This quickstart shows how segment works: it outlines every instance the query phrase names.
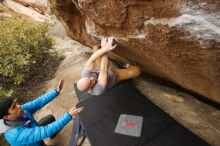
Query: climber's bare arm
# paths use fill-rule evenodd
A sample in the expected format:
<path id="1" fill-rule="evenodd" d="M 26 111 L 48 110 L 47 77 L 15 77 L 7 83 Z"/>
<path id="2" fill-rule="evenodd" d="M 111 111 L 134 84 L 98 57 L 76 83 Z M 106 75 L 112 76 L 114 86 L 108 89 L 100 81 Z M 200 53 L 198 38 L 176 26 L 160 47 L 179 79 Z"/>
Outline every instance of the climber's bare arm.
<path id="1" fill-rule="evenodd" d="M 89 70 L 90 71 L 92 71 L 94 67 L 96 59 L 97 59 L 103 55 L 107 52 L 113 50 L 116 46 L 115 44 L 113 47 L 113 39 L 114 38 L 110 37 L 107 39 L 108 38 L 103 38 L 101 42 L 101 49 L 100 49 L 97 51 L 90 57 L 85 66 L 85 68 Z"/>
<path id="2" fill-rule="evenodd" d="M 100 73 L 98 78 L 98 82 L 104 89 L 106 87 L 108 78 L 108 59 L 107 55 L 103 55 L 101 59 L 101 64 Z"/>
<path id="3" fill-rule="evenodd" d="M 96 59 L 97 59 L 103 55 L 103 54 L 107 52 L 107 49 L 103 48 L 102 48 L 97 51 L 90 57 L 85 66 L 85 68 L 89 70 L 90 71 L 92 71 L 94 67 Z"/>

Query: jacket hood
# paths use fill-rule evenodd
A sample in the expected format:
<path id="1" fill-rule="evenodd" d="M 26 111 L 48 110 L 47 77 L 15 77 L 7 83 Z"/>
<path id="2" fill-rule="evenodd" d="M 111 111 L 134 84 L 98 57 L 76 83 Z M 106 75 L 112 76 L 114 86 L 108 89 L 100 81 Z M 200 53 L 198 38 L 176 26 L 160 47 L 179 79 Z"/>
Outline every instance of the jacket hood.
<path id="1" fill-rule="evenodd" d="M 10 126 L 7 126 L 2 118 L 0 121 L 0 132 L 1 134 L 6 132 L 11 129 L 15 127 Z"/>

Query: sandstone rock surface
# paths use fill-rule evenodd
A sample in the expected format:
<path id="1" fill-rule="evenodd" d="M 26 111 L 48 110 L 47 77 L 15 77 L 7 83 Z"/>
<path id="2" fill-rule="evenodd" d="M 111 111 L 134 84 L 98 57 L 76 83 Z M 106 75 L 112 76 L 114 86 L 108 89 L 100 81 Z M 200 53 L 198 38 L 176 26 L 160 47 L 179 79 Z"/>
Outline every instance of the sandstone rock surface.
<path id="1" fill-rule="evenodd" d="M 42 22 L 47 21 L 51 21 L 51 20 L 48 16 L 40 14 L 39 12 L 32 9 L 12 0 L 5 0 L 4 3 L 4 5 L 16 13 L 21 15 L 22 16 L 28 17 L 36 21 Z"/>
<path id="2" fill-rule="evenodd" d="M 30 7 L 36 10 L 42 14 L 46 14 L 48 9 L 47 8 L 47 0 L 13 0 L 27 7 Z"/>
<path id="3" fill-rule="evenodd" d="M 122 1 L 108 0 L 50 0 L 50 6 L 57 17 L 61 20 L 65 27 L 67 34 L 72 38 L 88 46 L 92 46 L 103 37 L 114 36 L 119 47 L 113 51 L 118 55 L 126 59 L 137 62 L 144 72 L 147 72 L 173 82 L 185 88 L 200 94 L 220 103 L 220 26 L 220 1 L 214 0 L 146 0 L 126 0 Z"/>

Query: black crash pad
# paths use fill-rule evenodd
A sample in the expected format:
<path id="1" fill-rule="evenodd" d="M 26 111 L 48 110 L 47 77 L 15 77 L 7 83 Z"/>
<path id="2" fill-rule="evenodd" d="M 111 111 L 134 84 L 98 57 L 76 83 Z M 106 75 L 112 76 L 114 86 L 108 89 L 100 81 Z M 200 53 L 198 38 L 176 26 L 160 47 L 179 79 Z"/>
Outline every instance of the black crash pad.
<path id="1" fill-rule="evenodd" d="M 175 121 L 174 119 L 164 112 L 150 101 L 135 88 L 130 81 L 126 81 L 117 85 L 103 94 L 99 96 L 93 96 L 87 93 L 83 92 L 79 92 L 75 86 L 77 96 L 80 102 L 77 105 L 77 107 L 85 106 L 85 110 L 79 115 L 85 128 L 89 139 L 92 146 L 208 146 L 208 144 Z M 125 135 L 118 134 L 114 132 L 119 118 L 121 114 L 135 115 L 143 117 L 143 123 L 141 135 L 139 138 Z"/>

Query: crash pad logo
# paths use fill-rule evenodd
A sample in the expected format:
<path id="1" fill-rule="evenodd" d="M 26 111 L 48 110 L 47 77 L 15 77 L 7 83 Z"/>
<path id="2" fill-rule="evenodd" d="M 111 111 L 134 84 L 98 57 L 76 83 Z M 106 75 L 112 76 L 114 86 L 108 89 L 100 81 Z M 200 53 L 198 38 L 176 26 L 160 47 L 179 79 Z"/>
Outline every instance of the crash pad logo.
<path id="1" fill-rule="evenodd" d="M 115 131 L 115 133 L 126 135 L 138 137 L 141 135 L 142 124 L 143 122 L 143 118 L 142 116 L 138 116 L 132 115 L 121 114 L 118 121 Z"/>
<path id="2" fill-rule="evenodd" d="M 133 123 L 128 121 L 128 119 L 126 119 L 125 122 L 125 126 L 122 128 L 128 128 L 137 126 L 137 123 Z"/>

